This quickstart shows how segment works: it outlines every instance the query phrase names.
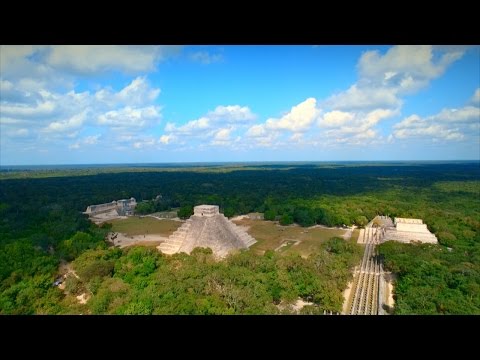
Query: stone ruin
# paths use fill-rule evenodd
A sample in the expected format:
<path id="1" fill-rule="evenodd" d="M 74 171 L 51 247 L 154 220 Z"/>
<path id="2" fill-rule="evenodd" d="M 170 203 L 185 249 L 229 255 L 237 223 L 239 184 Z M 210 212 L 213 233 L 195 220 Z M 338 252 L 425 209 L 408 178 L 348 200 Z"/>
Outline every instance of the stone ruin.
<path id="1" fill-rule="evenodd" d="M 236 225 L 219 212 L 219 207 L 215 205 L 200 205 L 194 207 L 194 214 L 164 242 L 157 247 L 162 253 L 171 254 L 182 252 L 189 253 L 196 247 L 206 247 L 211 248 L 216 257 L 222 258 L 226 256 L 229 252 L 235 249 L 245 249 L 257 242 L 256 240 L 240 227 Z"/>
<path id="2" fill-rule="evenodd" d="M 418 241 L 424 243 L 438 243 L 436 236 L 429 231 L 426 224 L 425 225 L 421 219 L 395 218 L 393 224 L 390 224 L 382 229 L 383 233 L 383 237 L 384 241 L 393 240 L 408 243 L 412 241 Z"/>
<path id="3" fill-rule="evenodd" d="M 100 204 L 92 205 L 88 206 L 84 214 L 86 214 L 93 220 L 98 220 L 98 221 L 111 219 L 115 218 L 119 216 L 126 216 L 133 215 L 137 203 L 135 198 L 131 197 L 130 199 L 122 199 L 117 201 L 113 201 L 109 203 Z"/>

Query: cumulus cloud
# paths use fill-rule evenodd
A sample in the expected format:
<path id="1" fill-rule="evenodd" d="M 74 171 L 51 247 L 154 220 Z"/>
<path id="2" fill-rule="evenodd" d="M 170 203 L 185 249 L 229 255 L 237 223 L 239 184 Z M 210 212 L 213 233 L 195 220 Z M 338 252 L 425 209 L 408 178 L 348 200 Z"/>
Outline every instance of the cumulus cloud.
<path id="1" fill-rule="evenodd" d="M 30 132 L 28 129 L 24 128 L 19 128 L 21 129 L 18 129 L 10 131 L 8 135 L 13 138 L 25 138 L 29 136 Z"/>
<path id="2" fill-rule="evenodd" d="M 244 122 L 248 122 L 256 119 L 256 115 L 252 113 L 248 107 L 244 107 L 237 105 L 230 105 L 226 106 L 217 106 L 214 111 L 207 112 L 206 118 L 216 122 L 237 123 Z"/>
<path id="3" fill-rule="evenodd" d="M 1 47 L 2 72 L 8 75 L 18 70 L 23 70 L 26 65 L 37 67 L 36 72 L 46 72 L 50 69 L 61 70 L 72 73 L 93 74 L 113 70 L 117 70 L 125 72 L 144 72 L 154 70 L 157 63 L 167 57 L 178 53 L 181 48 L 177 46 L 149 46 L 105 45 L 64 45 L 42 46 L 6 46 Z"/>
<path id="4" fill-rule="evenodd" d="M 68 119 L 54 122 L 50 123 L 43 131 L 50 132 L 61 132 L 70 131 L 78 128 L 82 126 L 86 118 L 86 111 L 83 111 L 82 113 L 74 115 Z"/>
<path id="5" fill-rule="evenodd" d="M 0 45 L 0 73 L 3 81 L 7 81 L 14 84 L 14 92 L 2 92 L 3 101 L 18 101 L 21 92 L 28 94 L 37 92 L 42 89 L 61 91 L 67 91 L 75 88 L 76 79 L 78 75 L 85 77 L 92 76 L 111 71 L 119 71 L 127 74 L 138 73 L 145 73 L 156 70 L 157 64 L 163 60 L 180 52 L 181 46 L 138 46 L 116 45 L 74 45 L 34 46 Z M 29 102 L 34 102 L 37 98 L 31 98 Z M 23 95 L 23 102 L 28 98 Z"/>
<path id="6" fill-rule="evenodd" d="M 15 129 L 31 126 L 31 133 L 40 133 L 58 136 L 75 137 L 84 129 L 88 127 L 92 128 L 97 126 L 108 127 L 118 132 L 127 130 L 138 131 L 158 124 L 161 120 L 161 106 L 151 105 L 158 97 L 160 90 L 149 85 L 145 77 L 137 77 L 118 91 L 110 89 L 101 89 L 93 94 L 87 91 L 81 92 L 69 91 L 65 93 L 54 92 L 43 88 L 31 91 L 17 91 L 16 97 L 5 99 L 3 95 L 3 89 L 11 93 L 18 88 L 18 82 L 2 80 L 2 96 L 0 100 L 0 124 L 9 126 L 14 129 L 8 131 L 7 136 L 15 137 Z M 32 103 L 31 98 L 37 99 Z M 50 138 L 44 138 L 45 142 Z"/>
<path id="7" fill-rule="evenodd" d="M 411 138 L 426 137 L 431 139 L 460 140 L 464 138 L 464 134 L 460 133 L 458 128 L 450 129 L 440 124 L 435 124 L 417 117 L 414 115 L 408 118 L 407 118 L 405 123 L 400 123 L 395 126 L 394 137 L 400 139 Z M 407 121 L 409 126 L 407 128 Z"/>
<path id="8" fill-rule="evenodd" d="M 445 48 L 436 57 L 434 53 L 435 47 L 427 45 L 403 45 L 391 47 L 383 56 L 378 50 L 365 52 L 361 57 L 358 64 L 358 68 L 361 80 L 368 83 L 387 86 L 395 88 L 399 91 L 406 92 L 416 90 L 427 85 L 429 81 L 442 75 L 448 66 L 462 57 L 465 52 L 465 48 Z"/>
<path id="9" fill-rule="evenodd" d="M 290 111 L 279 119 L 271 118 L 266 121 L 265 126 L 267 129 L 278 130 L 288 130 L 292 132 L 302 132 L 308 130 L 312 124 L 317 118 L 319 116 L 320 110 L 316 106 L 316 99 L 312 98 L 310 98 L 297 105 L 292 107 Z"/>
<path id="10" fill-rule="evenodd" d="M 210 119 L 203 116 L 202 118 L 195 120 L 190 121 L 184 125 L 178 127 L 173 123 L 167 123 L 166 128 L 165 126 L 165 131 L 169 132 L 173 132 L 193 135 L 197 133 L 211 128 L 210 123 Z"/>
<path id="11" fill-rule="evenodd" d="M 393 46 L 383 54 L 377 50 L 364 52 L 357 63 L 358 80 L 347 89 L 320 101 L 310 98 L 295 106 L 286 114 L 280 118 L 271 118 L 262 123 L 251 126 L 245 133 L 250 144 L 261 143 L 273 145 L 283 143 L 307 141 L 305 137 L 294 135 L 287 138 L 287 133 L 306 134 L 312 139 L 311 143 L 322 144 L 338 143 L 354 145 L 385 141 L 378 130 L 378 126 L 383 120 L 399 115 L 403 104 L 402 97 L 406 94 L 412 93 L 426 86 L 432 80 L 441 76 L 451 64 L 461 58 L 466 51 L 466 47 L 448 47 L 438 48 L 430 46 Z M 466 108 L 454 114 L 450 111 L 438 114 L 440 121 L 469 121 L 474 110 Z M 312 128 L 313 122 L 317 122 L 318 128 Z"/>
<path id="12" fill-rule="evenodd" d="M 319 136 L 327 144 L 336 144 L 341 143 L 349 145 L 367 145 L 374 142 L 378 142 L 383 140 L 379 134 L 375 127 L 380 121 L 398 114 L 398 110 L 384 109 L 376 109 L 369 112 L 345 113 L 339 112 L 327 116 L 327 122 L 325 125 L 325 115 L 319 123 L 319 126 L 329 128 Z"/>
<path id="13" fill-rule="evenodd" d="M 152 137 L 145 137 L 140 140 L 133 143 L 133 147 L 136 149 L 140 149 L 154 146 L 156 143 L 155 139 Z"/>
<path id="14" fill-rule="evenodd" d="M 216 132 L 214 136 L 214 140 L 221 141 L 226 141 L 230 139 L 230 134 L 232 130 L 231 128 L 224 128 L 217 131 Z"/>
<path id="15" fill-rule="evenodd" d="M 157 98 L 160 93 L 160 88 L 151 88 L 145 77 L 136 77 L 133 81 L 118 92 L 114 92 L 110 89 L 102 89 L 96 92 L 94 96 L 96 100 L 108 106 L 115 106 L 119 104 L 127 104 L 131 106 L 143 106 L 152 102 L 157 99 Z"/>
<path id="16" fill-rule="evenodd" d="M 475 135 L 472 131 L 478 130 L 478 125 L 480 122 L 480 108 L 471 106 L 466 106 L 460 109 L 443 109 L 437 114 L 422 118 L 416 114 L 409 116 L 400 122 L 394 125 L 393 138 L 399 139 L 416 138 L 428 138 L 436 140 L 462 140 L 468 136 Z"/>
<path id="17" fill-rule="evenodd" d="M 99 139 L 101 135 L 100 134 L 89 136 L 83 139 L 84 143 L 90 145 L 97 144 Z"/>
<path id="18" fill-rule="evenodd" d="M 470 106 L 466 106 L 459 109 L 444 109 L 438 114 L 431 117 L 431 121 L 436 121 L 448 123 L 465 123 L 478 122 L 480 119 L 480 110 L 478 107 Z"/>
<path id="19" fill-rule="evenodd" d="M 158 142 L 161 144 L 167 145 L 171 142 L 175 140 L 175 136 L 173 135 L 163 135 L 159 138 Z"/>
<path id="20" fill-rule="evenodd" d="M 190 54 L 190 59 L 193 61 L 208 65 L 214 63 L 223 61 L 223 56 L 220 54 L 212 54 L 206 51 L 198 51 Z"/>
<path id="21" fill-rule="evenodd" d="M 53 113 L 56 108 L 55 102 L 50 101 L 46 101 L 44 102 L 38 102 L 34 105 L 30 104 L 13 104 L 3 103 L 1 106 L 1 117 L 8 117 L 20 119 L 36 118 L 49 116 Z"/>
<path id="22" fill-rule="evenodd" d="M 140 128 L 149 125 L 158 123 L 161 118 L 160 111 L 160 107 L 152 106 L 141 108 L 132 108 L 128 106 L 121 109 L 109 111 L 103 114 L 98 117 L 98 124 L 110 126 L 114 128 L 129 128 L 136 127 Z"/>
<path id="23" fill-rule="evenodd" d="M 93 145 L 97 144 L 99 139 L 101 136 L 101 134 L 95 134 L 97 135 L 93 135 L 85 137 L 74 143 L 69 145 L 68 148 L 72 150 L 76 150 L 81 148 L 82 146 L 87 145 Z"/>
<path id="24" fill-rule="evenodd" d="M 354 84 L 348 90 L 333 95 L 326 100 L 324 104 L 325 107 L 337 110 L 364 111 L 375 108 L 383 108 L 388 107 L 392 108 L 399 107 L 402 103 L 401 99 L 397 97 L 397 89 L 393 88 L 361 86 Z"/>
<path id="25" fill-rule="evenodd" d="M 344 112 L 335 110 L 324 114 L 324 115 L 319 121 L 319 126 L 324 127 L 338 127 L 346 124 L 354 119 L 354 114 L 349 112 Z"/>
<path id="26" fill-rule="evenodd" d="M 200 139 L 211 145 L 229 145 L 240 140 L 232 140 L 231 135 L 236 131 L 245 127 L 255 119 L 256 115 L 251 111 L 249 107 L 237 105 L 220 105 L 200 118 L 190 121 L 183 125 L 178 125 L 171 122 L 167 123 L 164 129 L 166 133 L 158 140 L 162 144 L 169 144 L 173 142 L 178 143 L 184 143 L 188 140 Z"/>
<path id="27" fill-rule="evenodd" d="M 247 136 L 255 138 L 256 137 L 261 137 L 266 135 L 265 125 L 263 124 L 258 124 L 251 127 L 250 127 L 246 133 Z"/>

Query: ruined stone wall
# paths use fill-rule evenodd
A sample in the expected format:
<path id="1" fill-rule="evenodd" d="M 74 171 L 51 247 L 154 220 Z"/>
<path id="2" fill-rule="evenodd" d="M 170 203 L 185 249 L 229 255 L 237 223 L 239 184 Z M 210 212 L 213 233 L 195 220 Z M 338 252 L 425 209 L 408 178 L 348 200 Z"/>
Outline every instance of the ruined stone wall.
<path id="1" fill-rule="evenodd" d="M 86 212 L 88 214 L 94 214 L 106 212 L 111 211 L 116 209 L 117 205 L 116 201 L 112 201 L 114 202 L 109 203 L 93 205 L 88 206 Z"/>

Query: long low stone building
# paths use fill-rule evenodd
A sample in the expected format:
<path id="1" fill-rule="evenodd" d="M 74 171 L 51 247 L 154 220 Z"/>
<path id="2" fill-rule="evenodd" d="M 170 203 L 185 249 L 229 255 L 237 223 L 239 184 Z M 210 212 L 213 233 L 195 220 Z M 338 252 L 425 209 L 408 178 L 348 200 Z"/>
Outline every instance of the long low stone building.
<path id="1" fill-rule="evenodd" d="M 133 215 L 134 210 L 137 204 L 136 199 L 132 197 L 129 199 L 122 199 L 117 201 L 113 201 L 109 203 L 100 204 L 92 205 L 88 206 L 84 214 L 86 214 L 90 217 L 94 217 L 101 214 L 113 216 L 120 216 Z"/>
<path id="2" fill-rule="evenodd" d="M 256 240 L 240 227 L 234 224 L 219 212 L 219 207 L 215 205 L 199 205 L 194 208 L 194 214 L 164 242 L 157 248 L 165 254 L 172 254 L 180 252 L 190 253 L 195 247 L 206 247 L 211 248 L 214 254 L 220 258 L 224 257 L 231 251 L 235 249 L 245 249 L 256 243 Z"/>
<path id="3" fill-rule="evenodd" d="M 425 225 L 421 219 L 395 218 L 394 221 L 394 226 L 388 226 L 383 228 L 383 241 L 393 240 L 408 243 L 412 241 L 417 241 L 425 243 L 438 243 L 436 236 L 429 231 L 426 224 Z"/>

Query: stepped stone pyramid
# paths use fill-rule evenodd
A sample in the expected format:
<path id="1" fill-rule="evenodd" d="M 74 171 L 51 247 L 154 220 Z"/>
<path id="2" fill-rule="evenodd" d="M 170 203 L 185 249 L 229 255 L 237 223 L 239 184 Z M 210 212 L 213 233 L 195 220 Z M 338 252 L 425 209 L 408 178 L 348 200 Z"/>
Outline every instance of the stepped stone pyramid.
<path id="1" fill-rule="evenodd" d="M 219 257 L 225 257 L 231 250 L 236 249 L 248 248 L 257 241 L 245 231 L 227 219 L 224 215 L 219 212 L 219 207 L 215 205 L 199 205 L 194 208 L 194 214 L 164 242 L 157 247 L 162 253 L 169 254 L 180 252 L 190 253 L 195 247 L 207 247 L 211 248 L 214 254 Z"/>

